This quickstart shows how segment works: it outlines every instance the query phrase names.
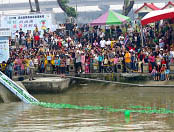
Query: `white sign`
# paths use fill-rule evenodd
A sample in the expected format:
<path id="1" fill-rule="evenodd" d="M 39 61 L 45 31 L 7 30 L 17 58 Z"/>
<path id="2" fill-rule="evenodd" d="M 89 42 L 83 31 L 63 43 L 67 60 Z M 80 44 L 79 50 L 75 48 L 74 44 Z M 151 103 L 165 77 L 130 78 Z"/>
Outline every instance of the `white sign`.
<path id="1" fill-rule="evenodd" d="M 9 42 L 8 37 L 0 37 L 0 63 L 3 63 L 1 62 L 6 61 L 6 63 L 9 58 Z"/>
<path id="2" fill-rule="evenodd" d="M 36 27 L 38 27 L 38 29 L 40 32 L 41 30 L 43 35 L 43 31 L 43 30 L 47 30 L 46 29 L 51 27 L 52 25 L 52 14 L 28 14 L 30 15 L 26 15 L 10 16 L 3 16 L 1 22 L 1 26 L 3 27 L 10 28 L 10 29 L 12 33 L 12 37 L 14 37 L 16 31 L 21 29 L 25 32 L 27 32 L 27 30 L 31 30 L 31 31 L 35 30 Z"/>
<path id="3" fill-rule="evenodd" d="M 2 37 L 6 36 L 7 37 L 11 36 L 11 33 L 9 28 L 0 28 L 0 36 L 4 36 Z"/>

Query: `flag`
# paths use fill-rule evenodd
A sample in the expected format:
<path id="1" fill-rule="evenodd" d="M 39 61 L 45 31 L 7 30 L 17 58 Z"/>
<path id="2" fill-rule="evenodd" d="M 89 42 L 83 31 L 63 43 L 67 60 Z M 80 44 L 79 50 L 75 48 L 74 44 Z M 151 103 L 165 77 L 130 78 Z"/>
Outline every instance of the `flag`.
<path id="1" fill-rule="evenodd" d="M 124 40 L 124 45 L 126 45 L 127 44 L 129 40 L 129 36 L 127 34 Z"/>

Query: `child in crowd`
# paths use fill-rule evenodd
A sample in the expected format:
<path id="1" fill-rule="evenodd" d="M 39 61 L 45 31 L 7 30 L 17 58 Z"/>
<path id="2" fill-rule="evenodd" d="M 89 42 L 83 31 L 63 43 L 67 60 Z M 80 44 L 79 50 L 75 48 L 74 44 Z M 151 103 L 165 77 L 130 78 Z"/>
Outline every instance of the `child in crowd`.
<path id="1" fill-rule="evenodd" d="M 45 66 L 43 61 L 41 61 L 40 70 L 41 73 L 44 73 L 45 71 Z"/>
<path id="2" fill-rule="evenodd" d="M 156 80 L 159 81 L 160 80 L 161 70 L 161 66 L 158 64 L 157 63 L 156 69 L 157 73 L 156 76 Z"/>
<path id="3" fill-rule="evenodd" d="M 166 80 L 169 80 L 169 75 L 170 71 L 171 70 L 167 69 L 165 71 L 165 76 Z"/>
<path id="4" fill-rule="evenodd" d="M 141 73 L 141 69 L 142 61 L 141 62 L 139 58 L 138 61 L 138 72 Z"/>
<path id="5" fill-rule="evenodd" d="M 21 68 L 21 75 L 25 75 L 25 63 L 26 62 L 22 61 Z"/>
<path id="6" fill-rule="evenodd" d="M 151 73 L 152 76 L 155 81 L 158 80 L 157 77 L 157 72 L 156 67 L 154 67 Z"/>
<path id="7" fill-rule="evenodd" d="M 89 62 L 87 60 L 85 63 L 85 73 L 89 73 Z"/>
<path id="8" fill-rule="evenodd" d="M 60 57 L 58 56 L 56 56 L 55 61 L 55 66 L 57 75 L 58 74 L 60 74 Z"/>
<path id="9" fill-rule="evenodd" d="M 69 74 L 69 69 L 71 61 L 70 57 L 68 55 L 66 58 L 66 73 Z"/>
<path id="10" fill-rule="evenodd" d="M 160 80 L 163 81 L 165 80 L 165 74 L 166 66 L 164 65 L 162 65 L 161 70 L 161 76 Z"/>
<path id="11" fill-rule="evenodd" d="M 113 62 L 114 60 L 114 72 L 117 73 L 117 67 L 119 59 L 117 55 L 115 55 Z"/>

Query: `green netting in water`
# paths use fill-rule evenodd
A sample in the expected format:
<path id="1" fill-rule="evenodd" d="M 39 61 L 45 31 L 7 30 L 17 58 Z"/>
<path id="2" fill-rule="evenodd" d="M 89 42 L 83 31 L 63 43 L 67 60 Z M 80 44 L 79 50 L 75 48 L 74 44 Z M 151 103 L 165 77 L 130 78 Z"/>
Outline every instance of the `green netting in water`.
<path id="1" fill-rule="evenodd" d="M 128 109 L 119 109 L 113 108 L 110 106 L 103 107 L 101 106 L 89 106 L 91 105 L 82 106 L 67 104 L 61 104 L 51 103 L 41 102 L 37 102 L 39 103 L 34 103 L 32 104 L 37 105 L 48 108 L 61 109 L 70 109 L 87 110 L 103 110 L 109 112 L 124 112 L 126 116 L 127 115 L 129 114 L 127 113 L 135 113 L 152 114 L 173 114 L 174 112 L 173 110 L 169 110 L 164 108 L 159 108 L 157 109 L 156 107 L 152 107 L 136 106 L 129 106 Z"/>

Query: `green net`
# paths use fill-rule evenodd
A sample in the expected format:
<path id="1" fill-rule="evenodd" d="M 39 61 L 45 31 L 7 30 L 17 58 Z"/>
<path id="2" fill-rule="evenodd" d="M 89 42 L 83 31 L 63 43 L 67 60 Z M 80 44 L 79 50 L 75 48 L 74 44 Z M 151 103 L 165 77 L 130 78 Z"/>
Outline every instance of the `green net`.
<path id="1" fill-rule="evenodd" d="M 36 103 L 32 103 L 35 105 L 41 106 L 46 108 L 63 109 L 70 109 L 87 110 L 103 110 L 109 112 L 123 112 L 126 114 L 124 115 L 129 115 L 130 113 L 134 113 L 151 114 L 173 114 L 174 112 L 174 110 L 170 110 L 165 108 L 147 107 L 141 106 L 130 106 L 126 109 L 120 109 L 114 108 L 110 106 L 103 107 L 101 106 L 89 106 L 91 105 L 81 106 L 78 105 L 64 104 L 49 103 L 43 102 L 40 102 Z"/>

